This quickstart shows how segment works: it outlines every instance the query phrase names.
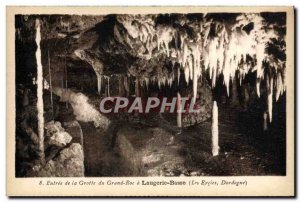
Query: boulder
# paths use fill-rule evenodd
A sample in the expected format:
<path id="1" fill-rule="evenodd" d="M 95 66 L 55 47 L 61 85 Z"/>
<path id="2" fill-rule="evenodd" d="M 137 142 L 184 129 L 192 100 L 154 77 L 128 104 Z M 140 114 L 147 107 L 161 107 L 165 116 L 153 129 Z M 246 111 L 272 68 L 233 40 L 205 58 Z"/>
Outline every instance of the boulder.
<path id="1" fill-rule="evenodd" d="M 57 157 L 48 161 L 45 167 L 42 168 L 37 174 L 37 176 L 42 177 L 83 177 L 84 175 L 84 157 L 82 148 L 80 144 L 76 143 L 72 143 L 70 146 L 62 150 L 61 151 Z"/>
<path id="2" fill-rule="evenodd" d="M 58 147 L 63 147 L 70 143 L 72 139 L 72 137 L 69 133 L 65 131 L 60 122 L 56 122 L 52 121 L 45 124 L 45 126 L 46 133 L 45 134 L 45 145 L 48 146 L 54 145 Z"/>
<path id="3" fill-rule="evenodd" d="M 77 123 L 79 122 L 75 120 L 73 121 L 63 122 L 63 126 L 65 129 L 65 131 L 69 133 L 72 137 L 72 143 L 80 143 L 83 147 L 83 134 L 82 129 L 79 123 Z"/>
<path id="4" fill-rule="evenodd" d="M 64 132 L 59 132 L 55 133 L 55 134 L 51 136 L 49 143 L 50 145 L 54 145 L 59 147 L 63 147 L 67 145 L 67 144 L 71 142 L 72 138 L 69 134 L 70 133 Z"/>
<path id="5" fill-rule="evenodd" d="M 184 172 L 184 158 L 180 153 L 181 145 L 171 133 L 163 129 L 158 127 L 154 128 L 150 128 L 136 129 L 135 128 L 126 126 L 121 129 L 117 134 L 116 147 L 118 151 L 122 158 L 126 161 L 128 165 L 131 169 L 131 176 L 139 176 L 143 175 L 150 176 L 175 176 L 179 175 Z M 169 144 L 169 142 L 174 142 L 174 144 Z"/>

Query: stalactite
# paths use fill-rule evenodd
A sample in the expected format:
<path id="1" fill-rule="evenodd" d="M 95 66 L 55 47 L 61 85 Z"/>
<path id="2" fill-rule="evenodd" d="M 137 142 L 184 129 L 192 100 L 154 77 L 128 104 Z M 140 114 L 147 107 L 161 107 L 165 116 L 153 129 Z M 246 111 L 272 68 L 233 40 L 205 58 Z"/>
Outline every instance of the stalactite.
<path id="1" fill-rule="evenodd" d="M 189 69 L 190 68 L 186 67 L 184 69 L 185 80 L 188 85 L 189 83 Z"/>
<path id="2" fill-rule="evenodd" d="M 234 23 L 225 24 L 217 21 L 212 18 L 208 20 L 205 16 L 200 23 L 194 38 L 188 36 L 186 31 L 175 29 L 167 25 L 156 25 L 151 19 L 151 22 L 144 22 L 144 19 L 137 17 L 130 19 L 123 20 L 122 22 L 131 38 L 138 39 L 142 42 L 150 54 L 153 49 L 153 38 L 157 38 L 156 47 L 169 57 L 176 58 L 184 73 L 185 80 L 188 84 L 191 79 L 193 82 L 193 95 L 195 95 L 197 88 L 195 85 L 194 77 L 197 80 L 201 75 L 203 71 L 208 71 L 214 88 L 218 75 L 223 73 L 224 83 L 227 89 L 227 95 L 230 96 L 230 81 L 235 79 L 235 72 L 239 69 L 239 82 L 241 83 L 250 69 L 257 72 L 257 78 L 256 89 L 258 97 L 260 97 L 260 83 L 264 77 L 264 64 L 270 56 L 266 52 L 266 48 L 271 39 L 278 39 L 279 35 L 271 26 L 267 24 L 263 17 L 260 14 L 246 13 L 237 16 Z M 284 86 L 284 78 L 281 78 L 283 85 L 280 84 L 280 78 L 277 78 L 276 85 L 276 101 L 286 88 L 279 86 Z M 243 29 L 248 23 L 253 23 L 253 28 L 249 32 Z M 167 82 L 161 78 L 156 80 L 159 88 Z M 246 61 L 247 55 L 256 60 L 250 65 Z M 175 41 L 175 51 L 170 47 L 172 39 Z M 170 82 L 168 79 L 168 84 L 170 87 Z M 178 77 L 178 85 L 180 77 Z"/>
<path id="3" fill-rule="evenodd" d="M 165 77 L 162 77 L 161 79 L 161 83 L 164 87 L 165 85 Z"/>
<path id="4" fill-rule="evenodd" d="M 218 44 L 218 40 L 215 36 L 215 38 L 211 40 L 208 46 L 208 51 L 206 52 L 207 56 L 205 58 L 206 61 L 205 62 L 207 66 L 205 67 L 206 69 L 209 68 L 210 77 L 212 80 L 212 86 L 215 86 L 215 80 L 213 80 L 213 73 L 217 73 L 216 71 L 218 67 L 218 58 L 222 56 L 218 54 L 218 48 L 217 50 Z"/>
<path id="5" fill-rule="evenodd" d="M 272 38 L 278 38 L 278 34 L 274 34 L 274 30 L 265 28 L 271 28 L 260 14 L 246 13 L 237 16 L 233 24 L 227 24 L 221 23 L 213 19 L 208 20 L 204 17 L 194 38 L 188 36 L 187 32 L 181 30 L 177 30 L 167 25 L 157 25 L 156 27 L 154 22 L 149 23 L 144 21 L 138 17 L 124 20 L 123 24 L 131 37 L 142 42 L 150 54 L 153 50 L 153 46 L 169 57 L 176 58 L 182 69 L 186 83 L 188 84 L 191 79 L 193 86 L 193 99 L 197 98 L 197 81 L 204 71 L 208 71 L 212 82 L 210 86 L 215 87 L 219 75 L 223 73 L 224 83 L 229 97 L 230 93 L 230 82 L 235 81 L 241 85 L 246 74 L 251 70 L 252 72 L 256 71 L 256 88 L 257 96 L 260 97 L 260 88 L 261 83 L 264 78 L 264 63 L 268 61 L 269 56 L 266 52 L 266 47 Z M 285 89 L 284 78 L 278 75 L 275 79 L 276 91 L 276 101 Z M 152 80 L 158 85 L 159 89 L 163 86 L 171 86 L 174 79 L 167 76 L 159 76 L 159 78 Z M 253 23 L 253 28 L 248 32 L 242 28 L 249 23 Z M 177 83 L 180 84 L 180 69 L 177 69 Z M 175 39 L 175 50 L 170 47 L 172 39 Z M 252 58 L 251 64 L 246 61 L 247 57 Z M 144 79 L 140 81 L 148 86 L 147 81 Z M 154 41 L 152 41 L 156 36 L 157 42 L 153 45 Z M 237 69 L 239 73 L 236 79 L 236 73 Z M 176 62 L 172 61 L 173 65 Z"/>
<path id="6" fill-rule="evenodd" d="M 159 32 L 157 34 L 157 43 L 158 49 L 159 51 L 161 46 L 163 50 L 167 55 L 169 58 L 170 54 L 170 51 L 169 44 L 172 40 L 174 37 L 175 32 L 172 28 L 168 27 L 164 27 L 160 26 L 157 30 L 159 30 Z"/>
<path id="7" fill-rule="evenodd" d="M 273 77 L 272 77 L 269 79 L 270 83 L 270 87 L 268 95 L 268 109 L 269 117 L 269 121 L 272 122 L 272 118 L 273 104 Z"/>
<path id="8" fill-rule="evenodd" d="M 263 77 L 263 62 L 265 55 L 265 44 L 263 43 L 259 43 L 256 48 L 256 52 L 257 66 L 257 78 L 259 78 Z"/>
<path id="9" fill-rule="evenodd" d="M 40 23 L 39 19 L 36 19 L 36 39 L 35 39 L 37 46 L 36 56 L 37 66 L 37 110 L 38 116 L 37 114 L 38 120 L 38 126 L 39 146 L 39 156 L 41 163 L 45 163 L 44 143 L 44 112 L 43 93 L 43 71 L 41 59 L 41 46 L 40 48 L 41 36 Z"/>
<path id="10" fill-rule="evenodd" d="M 96 75 L 97 79 L 97 91 L 99 95 L 101 95 L 102 81 L 102 77 L 106 78 L 107 77 L 103 76 L 103 64 L 101 60 L 98 59 L 100 58 L 94 58 L 96 57 L 92 54 L 81 49 L 76 49 L 74 52 L 75 55 L 82 60 L 85 61 L 91 65 Z M 106 92 L 106 89 L 105 90 Z"/>
<path id="11" fill-rule="evenodd" d="M 189 70 L 189 79 L 192 80 L 193 80 L 194 76 L 194 65 L 191 57 L 189 57 L 187 61 L 187 66 Z"/>
<path id="12" fill-rule="evenodd" d="M 157 81 L 158 83 L 159 91 L 161 88 L 161 81 L 159 80 Z"/>
<path id="13" fill-rule="evenodd" d="M 256 82 L 256 91 L 259 98 L 260 96 L 260 79 L 257 79 Z"/>
<path id="14" fill-rule="evenodd" d="M 189 52 L 187 44 L 185 42 L 181 42 L 183 43 L 183 47 L 182 60 L 182 65 L 181 63 L 182 67 L 186 67 L 187 58 L 189 54 L 188 50 Z"/>
<path id="15" fill-rule="evenodd" d="M 173 78 L 171 77 L 167 79 L 168 83 L 168 86 L 171 88 L 173 82 Z"/>
<path id="16" fill-rule="evenodd" d="M 239 74 L 239 85 L 242 86 L 242 76 L 243 75 Z"/>
<path id="17" fill-rule="evenodd" d="M 278 101 L 280 95 L 282 95 L 284 91 L 284 84 L 283 84 L 281 75 L 280 72 L 277 76 L 276 83 L 276 101 Z"/>
<path id="18" fill-rule="evenodd" d="M 193 77 L 193 103 L 196 103 L 197 93 L 198 78 L 197 72 L 196 69 L 197 67 L 194 66 Z"/>
<path id="19" fill-rule="evenodd" d="M 219 153 L 219 145 L 218 140 L 219 136 L 218 125 L 218 109 L 217 102 L 215 101 L 213 102 L 212 117 L 212 154 L 213 156 L 217 156 Z"/>

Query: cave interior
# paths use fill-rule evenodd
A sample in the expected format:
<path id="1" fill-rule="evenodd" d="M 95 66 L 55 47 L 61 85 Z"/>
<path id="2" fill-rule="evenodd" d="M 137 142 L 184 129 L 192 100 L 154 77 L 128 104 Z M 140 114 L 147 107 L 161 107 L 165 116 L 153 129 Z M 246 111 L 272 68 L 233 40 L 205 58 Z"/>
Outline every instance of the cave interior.
<path id="1" fill-rule="evenodd" d="M 53 177 L 84 176 L 198 176 L 286 175 L 286 125 L 285 52 L 286 18 L 285 13 L 195 13 L 188 14 L 173 13 L 169 14 L 148 14 L 138 15 L 122 14 L 100 15 L 15 15 L 16 115 L 16 177 L 25 177 L 49 176 Z M 171 98 L 179 96 L 194 100 L 199 113 L 182 113 L 178 126 L 178 114 L 169 112 L 131 113 L 125 112 L 104 114 L 99 111 L 99 102 L 106 97 L 125 97 L 132 99 L 139 97 L 146 99 L 150 97 Z M 43 152 L 39 146 L 39 121 L 37 108 L 38 62 L 41 61 L 42 71 L 43 124 L 44 129 Z M 218 107 L 217 127 L 218 133 L 217 155 L 212 154 L 212 128 L 214 101 Z M 40 36 L 40 45 L 37 45 L 37 31 Z M 40 58 L 36 57 L 40 50 Z"/>

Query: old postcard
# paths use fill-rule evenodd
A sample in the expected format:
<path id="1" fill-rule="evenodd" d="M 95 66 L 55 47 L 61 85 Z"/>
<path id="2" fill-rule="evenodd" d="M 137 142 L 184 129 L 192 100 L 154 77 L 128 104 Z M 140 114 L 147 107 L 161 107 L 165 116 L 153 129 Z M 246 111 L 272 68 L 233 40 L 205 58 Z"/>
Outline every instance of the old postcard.
<path id="1" fill-rule="evenodd" d="M 294 7 L 66 7 L 7 7 L 7 196 L 159 196 L 163 197 L 180 196 L 294 196 L 294 14 Z"/>

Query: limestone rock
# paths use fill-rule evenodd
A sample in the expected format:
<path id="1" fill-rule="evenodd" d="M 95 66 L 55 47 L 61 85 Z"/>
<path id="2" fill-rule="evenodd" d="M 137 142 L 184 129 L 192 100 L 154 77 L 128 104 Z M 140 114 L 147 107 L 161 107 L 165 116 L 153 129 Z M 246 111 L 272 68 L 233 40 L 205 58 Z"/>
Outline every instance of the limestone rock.
<path id="1" fill-rule="evenodd" d="M 179 176 L 185 169 L 184 164 L 184 160 L 179 151 L 180 147 L 171 133 L 161 128 L 153 128 L 136 130 L 136 129 L 129 127 L 124 127 L 118 132 L 117 139 L 116 143 L 120 153 L 121 157 L 125 159 L 132 169 L 132 175 L 134 176 L 138 175 L 139 176 L 143 175 L 152 176 Z M 171 140 L 169 139 L 174 139 L 174 145 L 165 145 Z"/>
<path id="2" fill-rule="evenodd" d="M 55 145 L 59 147 L 61 147 L 65 146 L 69 143 L 71 142 L 72 138 L 67 132 L 58 132 L 56 133 L 52 136 L 51 137 L 49 143 L 51 145 Z"/>
<path id="3" fill-rule="evenodd" d="M 67 144 L 71 142 L 72 138 L 64 129 L 61 125 L 61 123 L 60 122 L 56 122 L 52 121 L 45 124 L 46 136 L 45 141 L 47 146 L 55 145 L 55 146 L 59 147 L 63 147 L 67 145 Z"/>
<path id="4" fill-rule="evenodd" d="M 68 147 L 62 150 L 57 157 L 47 162 L 46 166 L 39 171 L 37 175 L 37 176 L 44 177 L 83 177 L 84 175 L 84 158 L 83 151 L 81 145 L 77 143 L 73 143 Z"/>
<path id="5" fill-rule="evenodd" d="M 51 122 L 46 123 L 45 126 L 46 133 L 45 135 L 49 137 L 50 137 L 54 134 L 58 132 L 64 132 L 64 127 L 63 129 L 60 122 L 49 121 Z"/>
<path id="6" fill-rule="evenodd" d="M 77 122 L 79 121 L 73 120 L 75 121 L 63 122 L 63 126 L 65 129 L 65 131 L 69 133 L 72 137 L 72 142 L 75 143 L 80 143 L 83 147 L 83 134 L 82 129 L 79 123 Z"/>

